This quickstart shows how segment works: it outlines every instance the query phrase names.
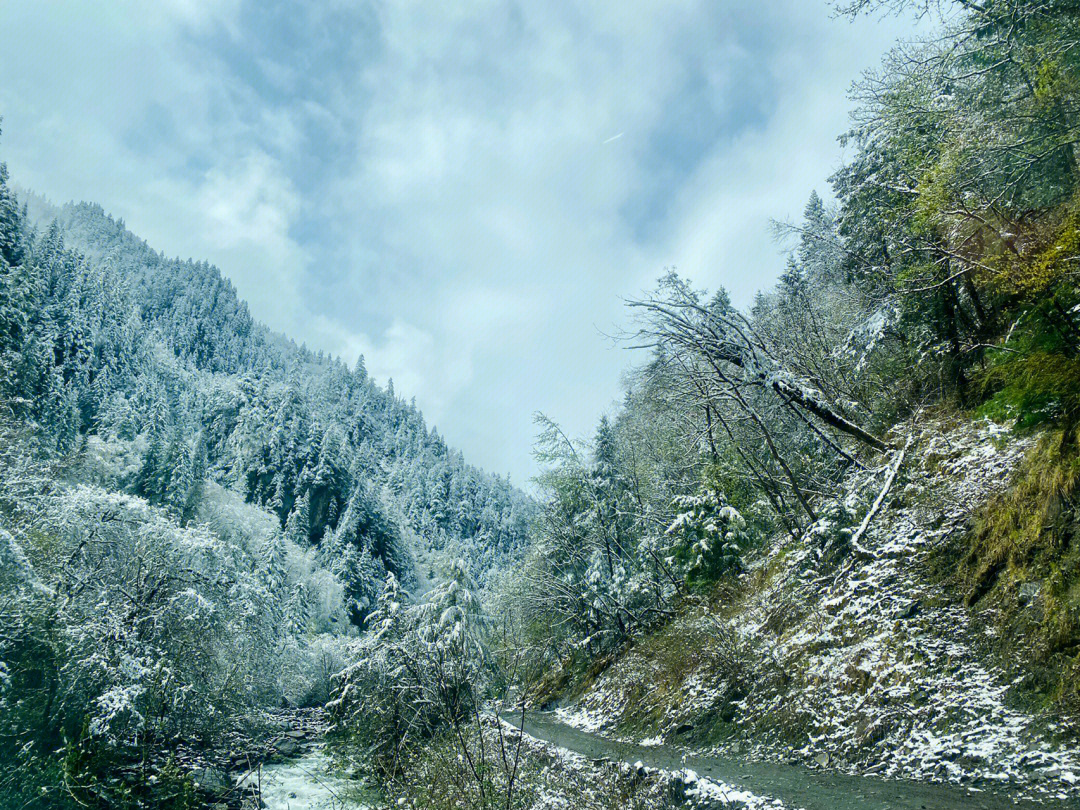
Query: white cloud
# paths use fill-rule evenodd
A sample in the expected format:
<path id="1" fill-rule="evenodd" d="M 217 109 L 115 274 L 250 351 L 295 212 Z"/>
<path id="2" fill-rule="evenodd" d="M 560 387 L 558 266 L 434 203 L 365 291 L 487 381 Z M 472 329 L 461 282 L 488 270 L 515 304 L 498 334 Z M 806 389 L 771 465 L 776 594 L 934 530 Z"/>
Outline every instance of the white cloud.
<path id="1" fill-rule="evenodd" d="M 256 268 L 257 277 L 239 280 L 240 292 L 256 311 L 277 311 L 293 322 L 289 325 L 293 331 L 301 326 L 303 314 L 294 308 L 301 304 L 300 290 L 308 262 L 305 252 L 289 235 L 291 224 L 301 202 L 291 182 L 272 158 L 261 152 L 254 152 L 228 166 L 212 168 L 192 189 L 194 202 L 190 211 L 203 222 L 198 239 L 222 267 L 246 265 Z"/>
<path id="2" fill-rule="evenodd" d="M 158 249 L 218 263 L 261 319 L 310 346 L 343 354 L 350 364 L 361 351 L 376 378 L 393 377 L 399 396 L 416 396 L 427 417 L 472 460 L 521 480 L 531 472 L 532 412 L 543 409 L 574 433 L 586 433 L 619 393 L 619 376 L 630 359 L 604 336 L 626 320 L 620 297 L 636 294 L 673 263 L 701 284 L 725 283 L 743 303 L 783 265 L 769 239 L 768 218 L 797 215 L 812 188 L 819 188 L 839 160 L 834 138 L 844 126 L 845 88 L 906 24 L 830 21 L 826 2 L 639 0 L 623 3 L 429 2 L 278 4 L 174 0 L 152 5 L 11 1 L 0 16 L 0 113 L 5 115 L 2 151 L 18 181 L 55 197 L 98 200 Z"/>
<path id="3" fill-rule="evenodd" d="M 138 0 L 128 0 L 120 5 L 126 6 L 127 13 L 142 16 L 155 11 L 161 15 L 163 23 L 167 25 L 180 24 L 196 30 L 204 30 L 217 26 L 223 26 L 236 33 L 236 19 L 240 5 L 239 0 L 160 0 L 150 6 Z"/>

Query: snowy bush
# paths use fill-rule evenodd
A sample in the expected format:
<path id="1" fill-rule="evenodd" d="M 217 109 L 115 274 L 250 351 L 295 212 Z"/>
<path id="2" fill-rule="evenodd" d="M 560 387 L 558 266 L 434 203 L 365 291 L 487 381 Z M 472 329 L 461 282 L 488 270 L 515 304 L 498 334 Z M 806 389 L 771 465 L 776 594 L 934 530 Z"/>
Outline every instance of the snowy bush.
<path id="1" fill-rule="evenodd" d="M 677 513 L 675 519 L 664 532 L 671 543 L 671 551 L 690 584 L 705 584 L 730 571 L 738 571 L 740 567 L 740 555 L 746 542 L 746 522 L 740 513 L 727 503 L 721 494 L 709 489 L 696 494 L 675 497 L 673 505 Z"/>

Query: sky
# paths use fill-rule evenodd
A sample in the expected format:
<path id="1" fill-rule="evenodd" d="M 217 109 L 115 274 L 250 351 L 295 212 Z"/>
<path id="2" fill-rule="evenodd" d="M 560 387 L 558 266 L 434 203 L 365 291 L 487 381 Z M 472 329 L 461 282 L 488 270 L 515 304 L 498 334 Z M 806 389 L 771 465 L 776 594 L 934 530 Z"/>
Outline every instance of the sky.
<path id="1" fill-rule="evenodd" d="M 845 159 L 836 137 L 848 126 L 850 84 L 914 29 L 912 20 L 893 17 L 835 18 L 826 0 L 623 0 L 605 2 L 366 0 L 154 0 L 4 0 L 0 7 L 0 154 L 16 183 L 53 199 L 96 201 L 157 250 L 216 263 L 264 324 L 352 363 L 362 352 L 371 375 L 415 402 L 438 431 L 470 461 L 524 485 L 533 474 L 534 413 L 543 411 L 576 437 L 591 434 L 601 414 L 615 412 L 625 370 L 640 359 L 613 337 L 631 325 L 624 299 L 642 294 L 670 267 L 711 291 L 722 284 L 740 306 L 773 282 L 785 264 L 769 222 L 796 219 L 813 189 L 828 197 L 827 178 Z"/>

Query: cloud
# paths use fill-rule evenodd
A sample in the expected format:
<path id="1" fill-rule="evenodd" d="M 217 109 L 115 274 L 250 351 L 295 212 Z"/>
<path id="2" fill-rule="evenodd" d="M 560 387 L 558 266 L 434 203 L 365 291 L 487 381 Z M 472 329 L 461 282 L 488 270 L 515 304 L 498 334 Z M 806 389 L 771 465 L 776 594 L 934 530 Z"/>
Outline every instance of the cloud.
<path id="1" fill-rule="evenodd" d="M 444 391 L 455 386 L 468 384 L 471 370 L 458 364 L 451 370 L 446 353 L 440 350 L 432 333 L 397 318 L 377 337 L 347 331 L 338 322 L 316 315 L 316 329 L 323 337 L 322 344 L 330 346 L 332 352 L 340 356 L 353 359 L 363 356 L 368 374 L 383 385 L 394 379 L 397 396 L 410 397 L 410 393 L 424 387 Z M 442 394 L 431 398 L 427 418 L 437 420 L 444 411 L 446 403 Z"/>
<path id="2" fill-rule="evenodd" d="M 442 317 L 436 319 L 429 330 L 395 316 L 386 328 L 375 334 L 351 331 L 336 320 L 317 314 L 313 326 L 318 344 L 351 362 L 363 354 L 368 373 L 383 386 L 392 378 L 397 395 L 408 398 L 420 391 L 425 391 L 424 413 L 429 425 L 442 425 L 445 418 L 453 418 L 459 398 L 476 380 L 475 358 L 484 347 L 509 340 L 511 346 L 524 347 L 544 326 L 537 316 L 537 302 L 542 293 L 526 297 L 515 292 L 490 288 L 453 291 L 442 302 Z"/>
<path id="3" fill-rule="evenodd" d="M 307 254 L 289 235 L 291 223 L 300 207 L 301 202 L 290 180 L 283 175 L 275 160 L 264 153 L 255 151 L 227 166 L 213 168 L 191 189 L 193 204 L 190 211 L 201 219 L 202 231 L 199 239 L 218 257 L 218 263 L 225 267 L 248 263 L 259 267 L 259 279 L 244 279 L 240 291 L 256 311 L 266 311 L 299 303 L 303 277 L 308 270 Z M 299 327 L 303 313 L 286 310 L 278 314 L 289 318 L 293 329 Z"/>
<path id="4" fill-rule="evenodd" d="M 840 160 L 835 137 L 845 125 L 845 88 L 910 22 L 902 20 L 847 22 L 830 19 L 826 2 L 737 0 L 638 0 L 617 4 L 482 2 L 278 2 L 170 0 L 154 5 L 12 0 L 0 17 L 0 110 L 5 116 L 2 149 L 18 182 L 56 197 L 98 200 L 158 249 L 218 263 L 263 321 L 312 347 L 340 353 L 351 363 L 360 352 L 378 380 L 393 377 L 398 396 L 415 396 L 426 416 L 471 460 L 522 481 L 531 474 L 532 412 L 543 409 L 574 434 L 587 433 L 618 396 L 620 375 L 632 358 L 605 337 L 627 321 L 621 300 L 651 285 L 664 266 L 676 265 L 701 285 L 725 284 L 743 304 L 783 266 L 769 235 L 768 219 L 795 216 Z"/>

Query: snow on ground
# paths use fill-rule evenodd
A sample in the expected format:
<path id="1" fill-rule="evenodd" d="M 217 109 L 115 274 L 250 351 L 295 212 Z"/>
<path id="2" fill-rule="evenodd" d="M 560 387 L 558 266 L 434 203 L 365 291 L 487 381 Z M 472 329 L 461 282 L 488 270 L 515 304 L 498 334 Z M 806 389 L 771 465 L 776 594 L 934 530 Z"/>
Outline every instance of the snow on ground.
<path id="1" fill-rule="evenodd" d="M 812 766 L 919 779 L 980 784 L 1011 784 L 1026 793 L 1080 798 L 1080 749 L 1049 739 L 1063 730 L 1055 718 L 1031 716 L 1009 705 L 1010 682 L 979 650 L 969 611 L 947 602 L 924 574 L 931 549 L 965 528 L 977 507 L 1007 484 L 1010 474 L 1035 440 L 1012 438 L 1002 426 L 983 423 L 948 429 L 936 424 L 922 428 L 885 504 L 860 541 L 871 557 L 860 561 L 849 555 L 829 565 L 829 543 L 849 534 L 881 490 L 887 464 L 848 480 L 842 507 L 813 527 L 806 542 L 779 539 L 753 565 L 764 584 L 739 607 L 729 625 L 757 657 L 749 694 L 734 702 L 734 741 L 721 747 L 727 752 L 767 759 L 796 759 Z M 607 670 L 577 706 L 559 711 L 559 720 L 587 731 L 614 731 L 629 706 L 625 694 L 634 682 L 650 682 L 656 663 L 633 653 Z M 720 673 L 701 667 L 686 674 L 676 699 L 663 710 L 665 736 L 721 704 L 729 686 Z M 702 627 L 703 617 L 684 617 L 682 621 Z M 764 676 L 782 672 L 781 687 Z"/>
<path id="2" fill-rule="evenodd" d="M 749 810 L 782 810 L 786 807 L 780 800 L 762 796 L 730 786 L 723 782 L 706 777 L 700 777 L 692 769 L 685 769 L 676 776 L 689 786 L 685 792 L 688 797 L 701 803 L 711 803 L 720 802 Z"/>
<path id="3" fill-rule="evenodd" d="M 610 724 L 610 720 L 602 711 L 593 711 L 580 704 L 574 707 L 564 708 L 557 708 L 554 713 L 558 719 L 566 724 L 587 732 L 596 732 Z"/>

